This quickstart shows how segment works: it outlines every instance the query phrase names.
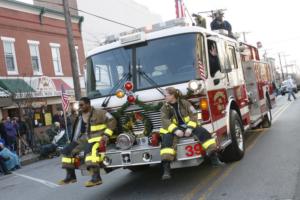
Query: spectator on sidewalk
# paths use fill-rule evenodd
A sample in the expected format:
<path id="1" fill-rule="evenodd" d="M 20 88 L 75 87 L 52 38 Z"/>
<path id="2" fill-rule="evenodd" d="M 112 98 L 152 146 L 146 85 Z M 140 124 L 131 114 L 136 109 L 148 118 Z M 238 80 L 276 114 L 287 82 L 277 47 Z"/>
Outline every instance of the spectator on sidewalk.
<path id="1" fill-rule="evenodd" d="M 18 136 L 18 154 L 21 155 L 25 155 L 27 150 L 29 149 L 29 146 L 26 139 L 27 132 L 28 130 L 26 125 L 23 119 L 19 120 L 20 119 L 16 117 L 15 119 L 18 126 L 18 132 L 17 130 Z"/>
<path id="2" fill-rule="evenodd" d="M 5 175 L 11 174 L 11 171 L 7 169 L 6 164 L 5 162 L 9 160 L 9 158 L 5 158 L 1 156 L 0 157 L 0 171 L 3 172 L 4 176 Z"/>
<path id="3" fill-rule="evenodd" d="M 26 137 L 28 145 L 31 147 L 35 144 L 33 144 L 33 139 L 34 125 L 32 120 L 29 115 L 25 115 L 23 116 L 25 125 L 26 125 L 27 131 Z"/>
<path id="4" fill-rule="evenodd" d="M 0 137 L 4 140 L 5 144 L 8 144 L 7 137 L 7 135 L 5 129 L 4 122 L 5 124 L 5 119 L 2 119 L 0 123 Z"/>
<path id="5" fill-rule="evenodd" d="M 66 131 L 63 129 L 61 129 L 60 124 L 57 122 L 55 122 L 53 126 L 54 127 L 52 127 L 46 131 L 46 133 L 49 139 L 47 144 L 45 144 L 41 145 L 40 153 L 40 157 L 43 158 L 47 158 L 52 157 L 53 154 L 57 154 L 58 153 L 58 149 L 62 149 L 65 145 L 67 142 L 67 138 Z"/>
<path id="6" fill-rule="evenodd" d="M 12 122 L 10 119 L 10 117 L 7 117 L 5 122 L 4 125 L 7 136 L 7 144 L 9 149 L 13 151 L 16 151 L 17 150 L 16 145 L 16 140 L 17 132 L 16 127 Z"/>
<path id="7" fill-rule="evenodd" d="M 12 170 L 19 169 L 21 167 L 19 158 L 16 154 L 12 152 L 7 148 L 4 146 L 3 142 L 0 142 L 0 156 L 6 160 L 5 163 L 6 166 L 8 170 Z"/>
<path id="8" fill-rule="evenodd" d="M 65 129 L 65 125 L 64 112 L 61 110 L 59 110 L 53 117 L 53 123 L 58 122 L 60 123 L 61 128 Z"/>

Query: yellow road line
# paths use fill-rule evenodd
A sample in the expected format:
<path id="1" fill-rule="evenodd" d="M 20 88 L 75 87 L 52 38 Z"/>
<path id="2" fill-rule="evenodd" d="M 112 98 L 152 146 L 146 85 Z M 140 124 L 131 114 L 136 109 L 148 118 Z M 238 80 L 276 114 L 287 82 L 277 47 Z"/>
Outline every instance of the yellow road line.
<path id="1" fill-rule="evenodd" d="M 210 186 L 207 190 L 199 199 L 200 200 L 206 200 L 207 195 L 208 195 L 223 181 L 232 171 L 240 162 L 234 162 L 230 167 L 226 169 L 224 173 Z M 252 144 L 248 146 L 246 150 L 249 151 L 252 149 L 253 149 L 260 137 L 265 134 L 267 129 L 264 129 L 262 133 L 256 138 L 255 139 Z"/>
<path id="2" fill-rule="evenodd" d="M 282 106 L 275 112 L 274 113 L 273 115 L 275 116 L 276 115 L 279 113 L 280 113 L 280 110 L 281 112 L 284 108 L 289 106 L 292 102 L 289 102 L 289 103 Z"/>
<path id="3" fill-rule="evenodd" d="M 207 195 L 208 195 L 225 179 L 240 162 L 237 162 L 233 164 L 228 168 L 225 171 L 220 177 L 218 177 L 216 181 L 209 187 L 205 193 L 200 196 L 199 200 L 206 200 Z M 205 182 L 200 183 L 200 184 L 193 188 L 193 190 L 186 195 L 184 199 L 186 200 L 188 199 L 192 199 L 199 190 L 199 188 L 202 188 L 205 184 L 206 183 L 214 177 L 212 176 L 215 176 L 219 173 L 212 173 L 208 179 L 205 179 Z M 252 150 L 261 136 L 265 134 L 267 129 L 259 129 L 262 130 L 261 134 L 256 138 L 255 139 L 251 145 L 246 148 L 247 152 L 248 151 Z M 283 107 L 273 115 L 275 116 L 273 121 L 276 121 L 281 114 L 288 108 L 291 103 L 289 103 Z"/>
<path id="4" fill-rule="evenodd" d="M 196 193 L 202 188 L 206 185 L 216 176 L 221 172 L 221 168 L 216 169 L 213 173 L 212 173 L 206 176 L 205 175 L 205 179 L 201 179 L 203 180 L 197 185 L 188 193 L 184 196 L 183 200 L 188 200 L 192 199 L 193 195 L 194 197 Z"/>
<path id="5" fill-rule="evenodd" d="M 226 177 L 230 174 L 233 169 L 237 166 L 238 162 L 237 162 L 233 164 L 228 168 L 226 170 L 222 175 L 222 176 L 219 177 L 207 190 L 199 199 L 200 200 L 205 200 L 207 195 L 213 191 Z"/>
<path id="6" fill-rule="evenodd" d="M 277 120 L 284 111 L 289 107 L 291 103 L 287 104 L 275 117 L 274 116 L 273 122 Z"/>

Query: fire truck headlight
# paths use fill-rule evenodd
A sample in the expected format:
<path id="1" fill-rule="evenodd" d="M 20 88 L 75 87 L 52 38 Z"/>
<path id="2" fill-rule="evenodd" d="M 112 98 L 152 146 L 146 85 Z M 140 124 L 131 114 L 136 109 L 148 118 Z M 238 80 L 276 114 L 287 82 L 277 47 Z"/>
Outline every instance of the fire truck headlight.
<path id="1" fill-rule="evenodd" d="M 190 82 L 189 80 L 188 87 L 189 89 L 193 91 L 196 91 L 202 87 L 201 83 L 199 81 L 195 80 L 191 80 Z"/>
<path id="2" fill-rule="evenodd" d="M 196 80 L 191 80 L 190 82 L 189 80 L 188 87 L 189 89 L 195 91 L 199 88 L 198 81 Z"/>
<path id="3" fill-rule="evenodd" d="M 135 140 L 135 137 L 132 135 L 128 133 L 123 133 L 119 135 L 116 140 L 116 147 L 120 149 L 125 150 L 129 149 L 133 144 Z"/>

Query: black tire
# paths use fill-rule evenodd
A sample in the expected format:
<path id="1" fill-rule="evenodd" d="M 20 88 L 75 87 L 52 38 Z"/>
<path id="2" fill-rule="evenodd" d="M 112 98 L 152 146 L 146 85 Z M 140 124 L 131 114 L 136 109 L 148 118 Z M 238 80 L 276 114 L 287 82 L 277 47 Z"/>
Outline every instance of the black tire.
<path id="1" fill-rule="evenodd" d="M 126 167 L 126 169 L 128 169 L 132 172 L 138 172 L 143 171 L 149 168 L 151 166 L 149 165 L 138 165 L 140 166 L 136 166 Z"/>
<path id="2" fill-rule="evenodd" d="M 242 121 L 239 115 L 236 110 L 231 110 L 230 113 L 230 133 L 229 133 L 231 137 L 232 143 L 224 149 L 224 151 L 220 153 L 220 157 L 221 161 L 226 162 L 231 162 L 240 160 L 243 158 L 245 150 L 244 137 L 244 130 L 243 126 Z"/>
<path id="3" fill-rule="evenodd" d="M 271 104 L 269 100 L 268 99 L 266 105 L 267 109 L 267 113 L 263 118 L 263 120 L 261 124 L 262 124 L 262 128 L 267 128 L 271 127 L 272 123 L 272 115 L 271 108 Z"/>

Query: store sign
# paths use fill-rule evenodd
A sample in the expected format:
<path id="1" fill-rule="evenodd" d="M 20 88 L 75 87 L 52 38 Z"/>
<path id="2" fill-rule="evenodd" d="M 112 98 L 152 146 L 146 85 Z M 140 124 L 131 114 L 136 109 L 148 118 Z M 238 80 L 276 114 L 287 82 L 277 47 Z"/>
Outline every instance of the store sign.
<path id="1" fill-rule="evenodd" d="M 32 107 L 35 108 L 39 108 L 48 104 L 47 103 L 46 101 L 35 101 L 33 102 L 32 103 Z"/>
<path id="2" fill-rule="evenodd" d="M 56 88 L 51 78 L 50 78 L 46 76 L 42 76 L 37 78 L 33 80 L 32 79 L 32 84 L 31 84 L 33 88 L 36 92 L 33 92 L 32 96 L 35 97 L 45 97 L 60 96 L 60 92 L 55 90 L 57 89 Z"/>
<path id="3" fill-rule="evenodd" d="M 51 91 L 56 90 L 55 86 L 51 78 L 50 78 L 46 76 L 41 76 L 43 77 L 39 77 L 37 90 L 40 91 Z"/>

